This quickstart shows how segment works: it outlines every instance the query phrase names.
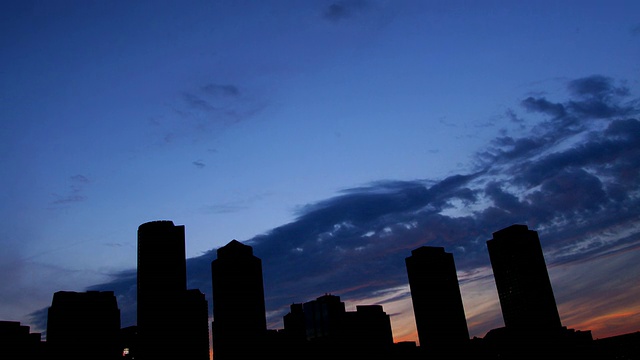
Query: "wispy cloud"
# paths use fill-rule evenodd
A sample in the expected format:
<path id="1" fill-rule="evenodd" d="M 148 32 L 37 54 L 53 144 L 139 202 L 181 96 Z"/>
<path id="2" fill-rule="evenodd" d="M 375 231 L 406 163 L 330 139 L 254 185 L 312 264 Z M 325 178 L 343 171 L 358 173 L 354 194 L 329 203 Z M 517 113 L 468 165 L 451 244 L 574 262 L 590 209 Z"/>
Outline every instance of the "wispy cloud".
<path id="1" fill-rule="evenodd" d="M 595 76 L 568 82 L 570 97 L 567 101 L 524 100 L 523 109 L 545 115 L 546 119 L 525 136 L 500 136 L 478 155 L 477 171 L 435 180 L 381 181 L 345 190 L 334 197 L 301 207 L 295 220 L 248 240 L 256 255 L 262 258 L 267 306 L 271 324 L 278 324 L 291 303 L 310 300 L 326 292 L 336 293 L 348 301 L 379 299 L 381 294 L 407 285 L 404 258 L 421 245 L 443 246 L 454 254 L 458 271 L 463 274 L 463 295 L 472 334 L 480 335 L 501 323 L 491 277 L 473 275 L 490 268 L 485 242 L 493 232 L 515 223 L 523 223 L 538 231 L 550 266 L 572 267 L 575 277 L 587 269 L 602 281 L 607 270 L 596 276 L 597 267 L 577 266 L 583 261 L 594 261 L 610 254 L 626 254 L 610 258 L 618 265 L 622 260 L 640 262 L 640 253 L 623 251 L 640 245 L 640 219 L 637 214 L 640 203 L 640 122 L 636 117 L 640 111 L 631 101 L 624 102 L 630 95 L 607 77 Z M 598 298 L 602 303 L 596 308 L 566 317 L 568 325 L 589 324 L 588 319 L 619 311 L 639 304 L 628 297 L 640 298 L 640 289 L 632 288 L 626 297 L 605 297 L 603 287 L 573 291 L 570 281 L 560 281 L 556 290 L 561 310 L 583 298 Z M 131 290 L 135 280 L 131 272 L 114 275 L 114 281 L 93 288 L 115 290 L 123 309 L 123 323 L 132 323 L 135 299 Z M 190 286 L 200 288 L 211 299 L 209 263 L 215 258 L 215 249 L 187 261 Z M 615 111 L 586 110 L 574 104 L 585 101 L 598 102 Z M 408 305 L 398 298 L 384 300 L 399 310 Z M 211 208 L 215 211 L 233 210 L 233 206 Z M 398 317 L 398 324 L 406 322 Z"/>
<path id="2" fill-rule="evenodd" d="M 204 160 L 197 160 L 192 162 L 193 165 L 200 169 L 204 168 L 207 165 L 202 161 Z"/>
<path id="3" fill-rule="evenodd" d="M 236 85 L 215 83 L 211 82 L 203 85 L 182 91 L 177 99 L 170 105 L 172 112 L 168 115 L 153 117 L 150 123 L 164 144 L 174 144 L 180 140 L 197 141 L 209 138 L 224 130 L 228 127 L 251 118 L 263 110 L 266 106 L 266 102 L 247 91 Z"/>
<path id="4" fill-rule="evenodd" d="M 65 194 L 53 194 L 55 199 L 49 203 L 55 206 L 59 205 L 63 205 L 81 202 L 86 200 L 87 196 L 83 194 L 84 188 L 92 182 L 85 176 L 80 174 L 69 177 L 69 191 Z"/>
<path id="5" fill-rule="evenodd" d="M 364 0 L 343 0 L 334 2 L 324 9 L 322 14 L 323 18 L 330 21 L 335 22 L 341 21 L 355 16 L 365 10 L 370 6 L 369 2 Z"/>

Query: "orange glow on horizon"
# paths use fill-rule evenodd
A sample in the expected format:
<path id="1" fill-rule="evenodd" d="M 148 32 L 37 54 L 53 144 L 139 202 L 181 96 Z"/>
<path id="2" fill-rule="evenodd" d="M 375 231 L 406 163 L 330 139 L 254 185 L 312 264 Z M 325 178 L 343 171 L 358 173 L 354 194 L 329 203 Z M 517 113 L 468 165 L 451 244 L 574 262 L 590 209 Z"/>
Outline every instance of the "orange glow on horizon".
<path id="1" fill-rule="evenodd" d="M 570 326 L 580 330 L 591 330 L 594 338 L 602 338 L 640 331 L 638 324 L 640 324 L 640 308 L 634 308 L 632 309 L 625 309 L 617 312 L 609 313 L 587 319 L 580 323 Z"/>

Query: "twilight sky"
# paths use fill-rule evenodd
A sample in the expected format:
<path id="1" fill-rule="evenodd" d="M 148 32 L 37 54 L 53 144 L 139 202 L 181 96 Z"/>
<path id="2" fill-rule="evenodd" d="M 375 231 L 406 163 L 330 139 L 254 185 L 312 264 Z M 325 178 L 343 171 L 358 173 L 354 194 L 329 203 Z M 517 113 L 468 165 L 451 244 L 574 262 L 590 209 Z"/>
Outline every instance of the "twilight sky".
<path id="1" fill-rule="evenodd" d="M 338 294 L 352 311 L 356 304 L 381 304 L 391 317 L 395 340 L 417 340 L 403 259 L 421 245 L 443 246 L 454 254 L 471 337 L 503 325 L 485 243 L 494 231 L 519 222 L 539 232 L 563 325 L 592 332 L 596 338 L 640 330 L 640 4 L 636 1 L 282 1 L 4 1 L 0 2 L 0 129 L 1 193 L 0 320 L 18 320 L 41 332 L 54 291 L 116 290 L 124 327 L 135 323 L 136 230 L 143 222 L 165 219 L 186 227 L 189 287 L 201 289 L 211 302 L 210 264 L 217 248 L 236 238 L 253 246 L 255 255 L 262 257 L 269 326 L 278 329 L 290 303 L 309 301 L 325 293 Z"/>

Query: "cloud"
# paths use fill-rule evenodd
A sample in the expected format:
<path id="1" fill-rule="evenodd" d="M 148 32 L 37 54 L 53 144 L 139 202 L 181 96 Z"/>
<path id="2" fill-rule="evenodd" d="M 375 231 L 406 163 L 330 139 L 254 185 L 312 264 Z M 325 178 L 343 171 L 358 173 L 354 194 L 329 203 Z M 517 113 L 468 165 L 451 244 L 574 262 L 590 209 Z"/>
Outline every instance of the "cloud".
<path id="1" fill-rule="evenodd" d="M 587 77 L 573 80 L 569 82 L 567 87 L 572 94 L 579 97 L 603 99 L 609 98 L 613 95 L 621 96 L 625 96 L 629 95 L 629 89 L 625 87 L 615 87 L 613 79 L 599 75 L 594 75 Z"/>
<path id="2" fill-rule="evenodd" d="M 86 176 L 79 174 L 69 177 L 69 191 L 65 194 L 62 195 L 58 194 L 53 194 L 55 199 L 49 203 L 55 206 L 59 205 L 63 205 L 81 202 L 85 201 L 87 198 L 87 196 L 83 194 L 84 188 L 92 182 Z"/>
<path id="3" fill-rule="evenodd" d="M 490 266 L 485 243 L 493 232 L 515 223 L 522 223 L 539 232 L 548 264 L 552 268 L 572 268 L 574 277 L 587 269 L 604 282 L 612 275 L 607 268 L 600 270 L 587 264 L 603 264 L 599 259 L 607 257 L 640 263 L 640 253 L 628 250 L 640 247 L 640 219 L 637 214 L 640 204 L 640 122 L 636 117 L 640 109 L 626 104 L 624 112 L 609 112 L 594 121 L 583 111 L 566 105 L 594 98 L 612 105 L 629 96 L 603 77 L 596 76 L 572 81 L 567 84 L 571 98 L 563 102 L 535 99 L 522 101 L 525 111 L 533 111 L 548 117 L 524 136 L 499 136 L 479 156 L 477 170 L 440 179 L 422 179 L 407 181 L 380 181 L 344 190 L 334 197 L 302 206 L 293 221 L 246 240 L 263 263 L 266 302 L 271 326 L 281 326 L 281 319 L 292 302 L 304 302 L 328 292 L 341 296 L 347 302 L 381 301 L 382 305 L 404 310 L 394 316 L 394 324 L 407 324 L 407 293 L 381 299 L 380 294 L 407 286 L 404 260 L 412 250 L 422 245 L 441 246 L 453 253 L 461 279 L 471 334 L 479 336 L 501 323 L 490 272 Z M 638 305 L 639 287 L 629 287 L 630 295 L 608 298 L 601 293 L 607 290 L 602 287 L 573 292 L 571 281 L 560 281 L 555 290 L 561 310 L 590 297 L 599 299 L 599 307 L 566 316 L 566 326 L 589 324 L 589 319 L 604 316 L 598 326 L 599 334 L 607 333 L 607 315 Z M 92 288 L 116 291 L 125 325 L 135 319 L 134 271 L 114 274 L 113 281 Z M 199 288 L 211 299 L 210 263 L 216 256 L 214 250 L 187 260 L 189 286 Z M 567 131 L 567 122 L 558 120 L 558 116 L 572 118 L 576 126 Z M 394 328 L 403 338 L 411 335 L 406 329 Z M 634 280 L 617 273 L 615 278 Z"/>
<path id="4" fill-rule="evenodd" d="M 368 1 L 360 0 L 345 0 L 341 1 L 338 1 L 331 4 L 326 8 L 324 10 L 322 15 L 324 19 L 334 22 L 336 22 L 350 18 L 367 9 L 369 5 Z"/>
<path id="5" fill-rule="evenodd" d="M 208 94 L 215 96 L 234 97 L 240 96 L 240 91 L 235 85 L 225 84 L 217 84 L 211 83 L 205 85 L 201 87 L 201 90 Z"/>
<path id="6" fill-rule="evenodd" d="M 185 102 L 191 109 L 209 112 L 216 110 L 216 108 L 208 101 L 194 94 L 190 93 L 183 93 L 183 98 Z"/>
<path id="7" fill-rule="evenodd" d="M 561 104 L 553 103 L 549 101 L 544 98 L 539 98 L 529 97 L 522 101 L 522 106 L 529 111 L 534 112 L 538 112 L 546 114 L 551 116 L 555 118 L 561 118 L 566 116 L 566 111 L 565 107 Z"/>
<path id="8" fill-rule="evenodd" d="M 265 101 L 256 96 L 250 89 L 244 89 L 234 84 L 222 84 L 210 82 L 180 92 L 178 97 L 171 105 L 170 115 L 153 116 L 150 125 L 153 131 L 163 144 L 176 144 L 186 140 L 192 142 L 207 140 L 237 123 L 248 120 L 260 112 L 267 106 Z"/>
<path id="9" fill-rule="evenodd" d="M 198 168 L 201 169 L 205 167 L 207 165 L 201 160 L 196 160 L 198 161 L 193 161 L 192 164 Z"/>

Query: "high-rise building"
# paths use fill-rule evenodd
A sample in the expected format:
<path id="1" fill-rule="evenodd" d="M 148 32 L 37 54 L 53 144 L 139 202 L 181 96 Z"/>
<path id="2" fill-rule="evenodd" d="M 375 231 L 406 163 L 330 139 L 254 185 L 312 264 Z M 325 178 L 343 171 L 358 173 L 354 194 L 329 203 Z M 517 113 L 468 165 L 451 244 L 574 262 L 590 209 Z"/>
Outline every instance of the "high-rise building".
<path id="1" fill-rule="evenodd" d="M 212 324 L 213 351 L 215 360 L 254 358 L 253 354 L 260 352 L 266 332 L 266 321 L 262 267 L 262 262 L 258 257 L 254 256 L 252 247 L 234 240 L 217 250 L 217 259 L 211 262 L 212 282 L 213 310 L 214 320 Z"/>
<path id="2" fill-rule="evenodd" d="M 140 225 L 138 229 L 137 278 L 138 326 L 143 328 L 148 321 L 152 323 L 158 320 L 158 316 L 164 309 L 163 302 L 173 300 L 172 298 L 186 289 L 185 226 L 175 226 L 172 221 L 154 221 Z"/>
<path id="3" fill-rule="evenodd" d="M 183 294 L 182 305 L 180 309 L 180 331 L 182 351 L 180 359 L 208 360 L 210 358 L 209 349 L 209 330 L 208 315 L 209 313 L 208 304 L 203 293 L 197 289 L 188 289 Z"/>
<path id="4" fill-rule="evenodd" d="M 117 306 L 116 297 L 112 291 L 102 291 L 76 292 L 60 291 L 54 294 L 52 304 L 48 310 L 47 329 L 47 347 L 52 359 L 79 359 L 114 360 L 121 357 L 120 340 L 120 311 Z"/>
<path id="5" fill-rule="evenodd" d="M 445 252 L 444 247 L 435 247 L 423 246 L 412 251 L 410 256 L 405 259 L 418 335 L 421 347 L 437 350 L 441 350 L 454 348 L 469 341 L 469 336 L 463 304 L 454 261 L 453 254 Z"/>
<path id="6" fill-rule="evenodd" d="M 299 303 L 295 303 L 290 305 L 290 312 L 283 317 L 284 332 L 288 338 L 294 341 L 306 341 L 306 334 L 305 321 L 303 309 L 303 304 Z"/>
<path id="7" fill-rule="evenodd" d="M 307 340 L 317 341 L 320 340 L 337 341 L 341 337 L 343 327 L 344 315 L 346 311 L 344 302 L 341 301 L 339 296 L 328 294 L 319 297 L 315 300 L 310 301 L 303 304 L 303 310 L 305 322 Z"/>
<path id="8" fill-rule="evenodd" d="M 154 221 L 140 225 L 138 229 L 137 310 L 137 327 L 138 345 L 136 359 L 151 360 L 166 358 L 193 359 L 209 359 L 208 320 L 208 311 L 204 295 L 197 290 L 186 290 L 185 226 L 175 226 L 172 221 Z M 207 348 L 205 353 L 201 348 Z"/>
<path id="9" fill-rule="evenodd" d="M 388 351 L 393 344 L 393 338 L 391 325 L 389 315 L 384 312 L 382 305 L 357 305 L 355 313 L 350 311 L 345 313 L 344 330 L 343 328 L 344 337 L 357 348 L 365 349 L 371 352 L 375 352 Z"/>
<path id="10" fill-rule="evenodd" d="M 487 246 L 493 271 L 505 325 L 507 329 L 536 331 L 555 330 L 562 327 L 539 238 L 537 232 L 529 229 L 526 225 L 513 225 L 493 233 L 493 238 L 487 241 Z"/>

